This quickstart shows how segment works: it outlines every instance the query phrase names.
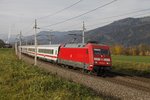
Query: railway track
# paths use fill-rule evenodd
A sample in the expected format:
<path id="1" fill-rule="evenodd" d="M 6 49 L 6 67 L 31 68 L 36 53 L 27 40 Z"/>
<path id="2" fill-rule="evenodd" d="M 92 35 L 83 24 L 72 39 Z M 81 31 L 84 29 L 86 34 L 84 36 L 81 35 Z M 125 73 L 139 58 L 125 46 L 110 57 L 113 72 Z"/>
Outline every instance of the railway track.
<path id="1" fill-rule="evenodd" d="M 150 93 L 150 79 L 142 77 L 133 76 L 126 74 L 119 73 L 115 72 L 110 72 L 110 74 L 103 76 L 94 76 L 95 77 L 99 79 L 100 79 L 111 82 L 122 85 L 135 89 L 143 91 L 148 92 Z M 80 73 L 85 74 L 87 73 L 83 73 L 81 69 Z M 92 75 L 86 74 L 89 75 L 91 77 L 93 77 Z M 76 73 L 78 71 L 77 69 Z M 59 65 L 58 67 L 60 67 Z M 72 69 L 71 70 L 72 72 Z"/>
<path id="2" fill-rule="evenodd" d="M 149 100 L 150 96 L 150 79 L 146 78 L 136 77 L 125 75 L 121 75 L 118 73 L 111 73 L 107 76 L 103 77 L 99 77 L 87 74 L 80 71 L 66 68 L 56 65 L 46 62 L 39 60 L 38 62 L 38 66 L 42 68 L 46 69 L 46 71 L 50 71 L 51 73 L 56 74 L 62 77 L 84 85 L 94 90 L 99 93 L 99 94 L 108 96 L 113 97 L 116 99 L 122 99 L 143 100 Z M 24 60 L 32 65 L 34 61 L 33 58 L 28 57 L 25 55 L 23 55 L 23 60 Z"/>
<path id="3" fill-rule="evenodd" d="M 150 79 L 142 77 L 132 76 L 127 74 L 123 74 L 115 72 L 111 72 L 107 75 L 103 76 L 104 75 L 100 76 L 96 76 L 95 74 L 95 76 L 87 74 L 88 73 L 83 73 L 81 70 L 80 73 L 88 75 L 91 77 L 95 77 L 95 78 L 111 82 L 117 84 L 123 85 L 131 88 L 143 91 L 148 92 L 150 93 Z M 78 71 L 77 69 L 76 73 Z M 71 70 L 72 72 L 72 69 Z"/>
<path id="4" fill-rule="evenodd" d="M 148 78 L 141 77 L 133 76 L 126 74 L 119 73 L 115 72 L 111 72 L 111 75 L 110 73 L 109 77 L 104 78 L 109 81 L 116 82 L 114 83 L 120 84 L 133 88 L 140 90 L 141 90 L 145 91 L 150 92 L 150 79 Z"/>
<path id="5" fill-rule="evenodd" d="M 134 89 L 143 91 L 148 92 L 150 93 L 150 84 L 148 83 L 143 82 L 139 81 L 135 80 L 137 81 L 133 80 L 129 79 L 131 78 L 121 77 L 115 77 L 113 78 L 105 78 L 105 80 L 118 84 L 126 86 Z"/>

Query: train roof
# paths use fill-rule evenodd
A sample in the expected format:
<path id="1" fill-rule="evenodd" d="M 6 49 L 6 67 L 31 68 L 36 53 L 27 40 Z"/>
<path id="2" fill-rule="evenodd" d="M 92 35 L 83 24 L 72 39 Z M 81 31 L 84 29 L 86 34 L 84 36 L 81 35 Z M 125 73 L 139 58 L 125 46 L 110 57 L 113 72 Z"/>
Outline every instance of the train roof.
<path id="1" fill-rule="evenodd" d="M 85 44 L 79 43 L 75 43 L 77 44 L 65 44 L 61 45 L 63 44 L 59 44 L 45 45 L 37 45 L 37 47 L 59 47 L 60 46 L 66 48 L 64 47 L 69 48 L 73 48 L 71 47 L 76 48 L 81 48 L 85 47 L 89 45 L 98 46 L 98 45 L 103 46 L 109 46 L 107 45 L 101 44 L 89 43 Z M 20 46 L 23 47 L 35 47 L 35 45 L 23 45 L 25 46 Z"/>
<path id="2" fill-rule="evenodd" d="M 86 44 L 78 43 L 76 44 L 66 44 L 62 46 L 64 47 L 85 47 Z"/>
<path id="3" fill-rule="evenodd" d="M 37 45 L 37 47 L 57 47 L 61 45 L 59 44 L 54 44 L 50 45 Z M 20 46 L 23 47 L 35 47 L 35 45 L 22 45 L 24 46 Z"/>
<path id="4" fill-rule="evenodd" d="M 97 46 L 95 45 L 105 46 L 109 46 L 107 45 L 101 44 L 89 43 L 85 44 L 79 43 L 75 44 L 65 44 L 61 46 L 63 47 L 72 48 L 70 47 L 79 48 L 86 47 L 88 45 L 92 45 Z"/>

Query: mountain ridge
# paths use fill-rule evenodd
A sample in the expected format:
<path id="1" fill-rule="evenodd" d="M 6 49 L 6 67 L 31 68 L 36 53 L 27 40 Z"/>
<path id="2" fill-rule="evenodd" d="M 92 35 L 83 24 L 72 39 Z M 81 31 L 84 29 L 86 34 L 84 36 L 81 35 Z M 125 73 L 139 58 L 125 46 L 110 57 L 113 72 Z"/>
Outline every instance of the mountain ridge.
<path id="1" fill-rule="evenodd" d="M 86 39 L 89 40 L 95 40 L 99 42 L 103 42 L 109 44 L 121 44 L 127 46 L 131 46 L 138 45 L 142 43 L 144 44 L 148 44 L 150 45 L 150 28 L 150 17 L 145 17 L 141 18 L 126 18 L 121 20 L 115 21 L 112 23 L 105 26 L 94 29 L 87 32 Z M 93 37 L 91 36 L 95 37 L 94 39 L 89 37 Z"/>
<path id="2" fill-rule="evenodd" d="M 136 18 L 131 18 L 131 17 L 123 19 L 118 20 L 111 23 L 107 25 L 90 30 L 86 32 L 85 33 L 85 42 L 92 41 L 96 41 L 100 43 L 109 44 L 107 45 L 117 44 L 121 44 L 125 46 L 135 46 L 141 44 L 146 44 L 150 45 L 150 16 L 146 16 L 148 17 Z M 38 44 L 49 44 L 50 42 L 50 35 L 54 35 L 52 37 L 52 42 L 53 44 L 66 43 L 81 43 L 82 41 L 82 30 L 74 30 L 70 31 L 66 31 L 62 32 L 58 31 L 48 32 L 50 31 L 42 31 L 37 34 Z M 30 35 L 32 36 L 27 36 L 24 41 L 28 41 L 28 44 L 33 44 L 34 42 L 34 35 Z M 14 40 L 15 42 L 15 37 Z"/>

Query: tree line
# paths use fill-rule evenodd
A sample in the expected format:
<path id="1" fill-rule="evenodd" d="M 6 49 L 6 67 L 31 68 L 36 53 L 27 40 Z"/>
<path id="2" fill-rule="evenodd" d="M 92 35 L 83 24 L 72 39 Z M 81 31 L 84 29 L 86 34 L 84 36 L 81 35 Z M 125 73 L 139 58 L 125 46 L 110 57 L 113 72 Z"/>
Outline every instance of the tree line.
<path id="1" fill-rule="evenodd" d="M 0 39 L 0 48 L 3 48 L 5 45 L 4 41 Z"/>
<path id="2" fill-rule="evenodd" d="M 140 44 L 136 46 L 128 47 L 126 47 L 120 44 L 114 44 L 116 45 L 112 45 L 111 48 L 111 53 L 115 55 L 128 55 L 137 56 L 135 55 L 142 56 L 150 56 L 150 46 L 145 44 Z"/>
<path id="3" fill-rule="evenodd" d="M 5 43 L 4 41 L 0 39 L 0 48 L 12 48 L 12 45 L 10 44 Z"/>

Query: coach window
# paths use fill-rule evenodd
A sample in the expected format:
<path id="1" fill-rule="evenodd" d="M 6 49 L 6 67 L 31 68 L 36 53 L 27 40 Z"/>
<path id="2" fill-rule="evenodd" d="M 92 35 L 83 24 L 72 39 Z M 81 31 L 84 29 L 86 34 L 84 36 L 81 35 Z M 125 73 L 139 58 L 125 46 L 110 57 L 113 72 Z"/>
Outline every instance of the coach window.
<path id="1" fill-rule="evenodd" d="M 53 54 L 53 50 L 49 49 L 39 49 L 39 52 L 42 53 Z"/>
<path id="2" fill-rule="evenodd" d="M 30 48 L 27 50 L 34 52 L 35 50 L 36 49 Z"/>
<path id="3" fill-rule="evenodd" d="M 55 52 L 55 55 L 57 55 L 57 49 Z"/>
<path id="4" fill-rule="evenodd" d="M 54 51 L 52 50 L 50 50 L 50 54 L 53 54 Z"/>
<path id="5" fill-rule="evenodd" d="M 39 49 L 39 52 L 42 53 L 43 53 L 43 49 Z"/>

